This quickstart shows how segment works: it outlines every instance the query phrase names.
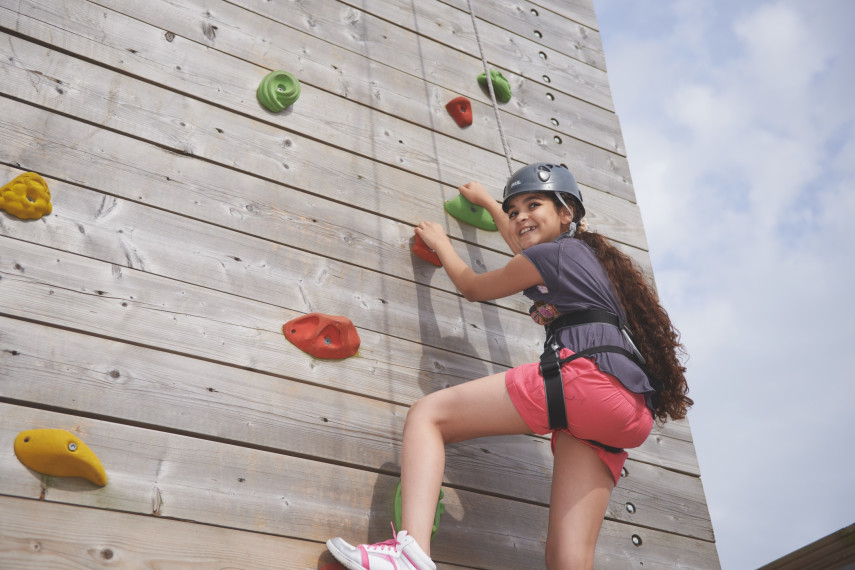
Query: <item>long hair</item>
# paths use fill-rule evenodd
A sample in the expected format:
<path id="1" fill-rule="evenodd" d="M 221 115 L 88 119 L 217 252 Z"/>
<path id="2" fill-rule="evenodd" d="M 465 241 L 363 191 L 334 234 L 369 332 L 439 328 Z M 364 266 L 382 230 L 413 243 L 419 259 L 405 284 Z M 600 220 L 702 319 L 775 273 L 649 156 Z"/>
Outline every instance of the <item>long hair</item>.
<path id="1" fill-rule="evenodd" d="M 615 247 L 601 234 L 590 231 L 577 231 L 574 237 L 591 247 L 609 277 L 618 299 L 626 314 L 628 326 L 638 349 L 645 359 L 645 368 L 648 374 L 660 380 L 663 386 L 654 399 L 655 416 L 662 421 L 685 418 L 688 408 L 695 402 L 687 396 L 688 386 L 685 377 L 685 368 L 679 359 L 686 354 L 678 332 L 673 326 L 667 313 L 660 303 L 656 292 L 633 260 Z M 569 199 L 574 213 L 574 220 L 578 223 L 582 210 L 573 196 L 564 193 L 565 200 Z M 557 194 L 553 194 L 556 207 L 562 208 L 557 198 Z"/>

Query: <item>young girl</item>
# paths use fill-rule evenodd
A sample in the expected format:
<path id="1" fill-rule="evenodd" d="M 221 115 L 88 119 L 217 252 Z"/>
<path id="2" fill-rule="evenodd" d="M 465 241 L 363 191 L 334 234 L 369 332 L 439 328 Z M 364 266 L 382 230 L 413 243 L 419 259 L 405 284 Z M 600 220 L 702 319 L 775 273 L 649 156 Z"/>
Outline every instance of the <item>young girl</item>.
<path id="1" fill-rule="evenodd" d="M 551 433 L 554 459 L 546 551 L 547 566 L 552 569 L 592 568 L 596 543 L 612 490 L 619 478 L 628 448 L 640 446 L 650 433 L 654 417 L 662 421 L 683 418 L 692 403 L 678 355 L 683 350 L 677 334 L 656 295 L 632 261 L 600 235 L 586 230 L 581 193 L 572 174 L 564 167 L 540 162 L 521 168 L 508 179 L 501 207 L 479 183 L 467 183 L 458 190 L 472 203 L 487 208 L 515 256 L 502 268 L 477 275 L 458 255 L 439 224 L 423 221 L 414 231 L 436 252 L 453 283 L 468 301 L 488 301 L 522 292 L 533 301 L 531 318 L 547 328 L 547 343 L 540 363 L 525 364 L 507 371 L 435 392 L 417 401 L 408 412 L 402 441 L 402 529 L 391 541 L 354 547 L 338 537 L 326 542 L 331 553 L 350 570 L 394 568 L 436 570 L 429 552 L 434 513 L 442 482 L 446 444 L 491 435 Z"/>

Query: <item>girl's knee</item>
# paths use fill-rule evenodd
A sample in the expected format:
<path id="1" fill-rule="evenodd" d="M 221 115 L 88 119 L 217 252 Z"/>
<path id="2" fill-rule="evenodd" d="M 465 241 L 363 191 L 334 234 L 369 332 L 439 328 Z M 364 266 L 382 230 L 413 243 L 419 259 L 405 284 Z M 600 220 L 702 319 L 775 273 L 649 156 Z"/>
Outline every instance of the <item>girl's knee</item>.
<path id="1" fill-rule="evenodd" d="M 440 408 L 435 403 L 436 398 L 431 394 L 420 399 L 411 405 L 405 421 L 405 427 L 420 424 L 437 424 L 441 418 L 438 414 Z"/>
<path id="2" fill-rule="evenodd" d="M 426 428 L 435 429 L 439 431 L 445 443 L 449 443 L 448 437 L 445 433 L 445 428 L 448 424 L 447 407 L 443 402 L 443 398 L 439 397 L 437 392 L 426 396 L 416 401 L 410 408 L 405 421 L 404 430 L 417 430 Z"/>

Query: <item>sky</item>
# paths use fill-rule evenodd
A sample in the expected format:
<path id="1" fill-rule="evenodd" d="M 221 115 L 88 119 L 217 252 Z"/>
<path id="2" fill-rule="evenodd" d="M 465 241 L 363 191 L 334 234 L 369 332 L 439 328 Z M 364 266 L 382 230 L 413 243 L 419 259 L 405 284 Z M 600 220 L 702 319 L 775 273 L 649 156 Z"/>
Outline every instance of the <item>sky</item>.
<path id="1" fill-rule="evenodd" d="M 643 218 L 659 294 L 689 353 L 687 377 L 694 402 L 689 418 L 720 559 L 724 570 L 759 567 L 855 522 L 855 367 L 850 357 L 855 319 L 855 90 L 855 1 L 833 0 L 594 0 L 613 97 L 624 137 L 633 182 Z"/>

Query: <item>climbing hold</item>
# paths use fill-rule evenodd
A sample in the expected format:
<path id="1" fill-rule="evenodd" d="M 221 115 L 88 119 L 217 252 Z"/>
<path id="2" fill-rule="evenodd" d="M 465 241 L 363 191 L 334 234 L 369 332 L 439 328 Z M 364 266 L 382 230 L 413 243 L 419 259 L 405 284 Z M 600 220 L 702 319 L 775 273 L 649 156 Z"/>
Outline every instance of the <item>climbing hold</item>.
<path id="1" fill-rule="evenodd" d="M 442 264 L 438 256 L 434 250 L 430 249 L 421 237 L 417 234 L 415 234 L 413 249 L 414 253 L 423 259 L 441 268 Z"/>
<path id="2" fill-rule="evenodd" d="M 343 565 L 337 562 L 333 562 L 324 566 L 321 570 L 347 570 Z"/>
<path id="3" fill-rule="evenodd" d="M 451 200 L 445 202 L 445 210 L 453 216 L 465 222 L 485 230 L 492 231 L 497 231 L 497 227 L 493 219 L 487 210 L 480 206 L 476 206 L 469 201 L 461 194 Z"/>
<path id="4" fill-rule="evenodd" d="M 431 536 L 431 540 L 433 540 L 437 534 L 440 518 L 445 510 L 445 505 L 441 502 L 444 497 L 444 493 L 441 488 L 435 512 L 435 516 Z M 397 488 L 394 503 L 396 529 L 401 529 L 402 527 L 401 486 L 401 482 L 399 481 Z"/>
<path id="5" fill-rule="evenodd" d="M 107 477 L 103 466 L 93 451 L 75 435 L 62 428 L 25 430 L 19 433 L 14 442 L 14 451 L 19 460 L 30 469 L 48 475 L 64 477 L 82 477 L 99 486 L 107 485 Z"/>
<path id="6" fill-rule="evenodd" d="M 498 101 L 505 102 L 509 101 L 511 98 L 511 89 L 508 80 L 498 71 L 494 70 L 490 70 L 490 75 L 492 80 L 493 90 Z M 477 79 L 482 88 L 488 89 L 486 77 L 485 73 L 481 73 Z"/>
<path id="7" fill-rule="evenodd" d="M 301 90 L 300 84 L 296 77 L 290 73 L 281 70 L 269 73 L 261 82 L 257 90 L 257 97 L 260 103 L 271 112 L 278 112 L 293 104 L 299 97 Z"/>
<path id="8" fill-rule="evenodd" d="M 33 172 L 26 172 L 15 178 L 0 189 L 0 208 L 17 217 L 24 219 L 38 219 L 52 211 L 51 196 L 46 182 L 41 176 Z"/>
<path id="9" fill-rule="evenodd" d="M 355 355 L 360 345 L 360 339 L 353 323 L 345 317 L 328 315 L 320 313 L 310 313 L 286 323 L 283 327 L 283 332 L 286 338 L 300 349 L 318 358 L 331 359 L 342 359 Z"/>
<path id="10" fill-rule="evenodd" d="M 472 110 L 470 101 L 465 96 L 460 96 L 453 99 L 446 104 L 446 108 L 449 113 L 454 119 L 458 126 L 462 128 L 471 125 L 473 121 Z"/>

